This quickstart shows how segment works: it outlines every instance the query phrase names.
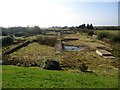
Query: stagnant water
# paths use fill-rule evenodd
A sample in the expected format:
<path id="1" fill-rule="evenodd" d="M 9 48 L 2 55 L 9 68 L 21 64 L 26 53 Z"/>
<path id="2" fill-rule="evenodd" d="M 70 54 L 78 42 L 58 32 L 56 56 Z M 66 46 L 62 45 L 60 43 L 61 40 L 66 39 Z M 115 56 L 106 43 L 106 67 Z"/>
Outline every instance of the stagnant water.
<path id="1" fill-rule="evenodd" d="M 66 51 L 76 51 L 83 50 L 87 47 L 83 46 L 69 46 L 65 45 L 64 48 Z"/>

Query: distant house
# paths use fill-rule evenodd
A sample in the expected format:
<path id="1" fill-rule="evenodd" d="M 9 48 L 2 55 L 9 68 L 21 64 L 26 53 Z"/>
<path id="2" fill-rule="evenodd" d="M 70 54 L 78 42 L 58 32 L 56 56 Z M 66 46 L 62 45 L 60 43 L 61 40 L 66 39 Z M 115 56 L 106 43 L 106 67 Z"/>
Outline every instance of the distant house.
<path id="1" fill-rule="evenodd" d="M 116 58 L 112 55 L 113 54 L 105 50 L 99 49 L 101 50 L 96 50 L 96 53 L 99 55 L 105 57 L 103 58 L 111 59 Z"/>

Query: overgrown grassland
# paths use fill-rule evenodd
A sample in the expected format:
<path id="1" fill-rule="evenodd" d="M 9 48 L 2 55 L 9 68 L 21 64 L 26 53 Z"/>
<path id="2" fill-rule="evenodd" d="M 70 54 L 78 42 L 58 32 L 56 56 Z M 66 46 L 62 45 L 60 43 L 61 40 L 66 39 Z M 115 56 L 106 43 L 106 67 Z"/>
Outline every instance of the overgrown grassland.
<path id="1" fill-rule="evenodd" d="M 3 72 L 2 82 L 3 88 L 117 88 L 118 86 L 118 80 L 117 76 L 101 75 L 97 75 L 93 73 L 84 73 L 78 72 L 60 71 L 53 71 L 45 70 L 38 68 L 33 68 L 13 66 L 8 66 L 4 65 L 2 68 Z"/>
<path id="2" fill-rule="evenodd" d="M 78 38 L 78 40 L 74 41 L 66 41 L 65 44 L 70 45 L 81 46 L 79 45 L 87 46 L 89 49 L 94 50 L 95 50 L 99 47 L 103 48 L 104 49 L 110 50 L 111 48 L 109 47 L 111 46 L 106 43 L 96 39 L 96 38 L 91 37 L 89 36 L 85 33 L 79 33 L 77 34 L 67 34 L 63 35 L 63 38 Z"/>
<path id="3" fill-rule="evenodd" d="M 97 47 L 106 48 L 104 49 L 109 48 L 107 49 L 111 48 L 99 42 L 95 39 L 91 39 L 88 37 L 83 33 L 83 35 L 81 34 L 71 34 L 63 35 L 63 37 L 74 37 L 72 36 L 79 38 L 79 40 L 73 41 L 69 41 L 65 42 L 66 44 L 79 45 L 86 45 L 88 49 L 79 51 L 75 51 L 67 52 L 63 50 L 60 54 L 56 55 L 55 56 L 54 48 L 46 45 L 42 45 L 36 42 L 34 43 L 29 44 L 28 46 L 24 47 L 13 53 L 9 55 L 8 59 L 3 59 L 7 65 L 7 62 L 9 65 L 14 64 L 12 65 L 33 66 L 39 66 L 43 65 L 43 61 L 47 59 L 48 58 L 53 58 L 59 60 L 60 64 L 61 64 L 62 68 L 70 68 L 75 69 L 73 68 L 78 68 L 80 64 L 84 62 L 85 63 L 87 64 L 89 69 L 99 73 L 107 72 L 105 73 L 111 74 L 116 73 L 118 70 L 117 61 L 117 57 L 114 59 L 108 60 L 110 59 L 105 59 L 97 54 L 96 53 L 95 51 Z"/>
<path id="4" fill-rule="evenodd" d="M 17 51 L 16 51 L 11 54 L 3 56 L 3 60 L 5 64 L 10 64 L 8 65 L 3 65 L 3 88 L 30 88 L 116 88 L 118 85 L 118 65 L 117 56 L 115 56 L 115 59 L 105 59 L 97 54 L 96 54 L 95 50 L 101 48 L 111 51 L 111 46 L 105 42 L 102 41 L 87 35 L 86 33 L 78 33 L 76 34 L 65 34 L 61 37 L 64 38 L 78 38 L 78 40 L 74 41 L 65 41 L 64 43 L 67 45 L 73 45 L 78 46 L 82 45 L 87 47 L 85 50 L 68 52 L 64 50 L 59 54 L 55 54 L 54 49 L 55 48 L 47 45 L 42 45 L 36 42 L 32 43 L 27 46 L 22 48 Z M 43 65 L 43 61 L 47 59 L 48 58 L 53 58 L 59 61 L 61 66 L 63 70 L 59 71 L 50 71 L 42 69 L 41 70 L 41 65 Z M 83 73 L 78 70 L 81 63 L 85 63 L 88 67 L 88 69 L 93 71 L 93 73 Z M 29 38 L 28 39 L 32 40 L 37 38 L 35 37 L 42 36 L 44 35 L 38 35 L 38 36 L 34 36 Z M 27 67 L 17 67 L 19 66 L 29 66 Z M 17 66 L 8 66 L 10 65 L 19 65 Z M 55 37 L 55 35 L 51 35 L 51 37 Z M 32 66 L 38 66 L 36 67 L 30 67 Z M 117 53 L 112 53 L 115 54 Z"/>
<path id="5" fill-rule="evenodd" d="M 54 58 L 58 60 L 59 60 L 60 64 L 61 64 L 62 68 L 78 68 L 80 64 L 84 62 L 85 63 L 87 64 L 90 70 L 94 70 L 94 71 L 99 73 L 100 71 L 101 73 L 105 71 L 105 72 L 109 74 L 113 74 L 113 73 L 117 72 L 117 65 L 116 67 L 117 63 L 117 59 L 111 59 L 113 60 L 105 59 L 102 57 L 101 57 L 94 52 L 96 51 L 92 51 L 87 49 L 88 50 L 78 51 L 74 51 L 68 52 L 64 51 L 63 50 L 61 54 L 55 55 L 54 48 L 49 46 L 43 45 L 41 45 L 37 43 L 32 43 L 25 47 L 20 49 L 17 51 L 11 54 L 10 54 L 8 58 L 7 59 L 5 55 L 3 58 L 4 62 L 7 64 L 12 65 L 10 64 L 14 65 L 31 66 L 36 66 L 41 67 L 39 66 L 43 65 L 43 61 L 47 59 L 48 58 Z"/>
<path id="6" fill-rule="evenodd" d="M 112 34 L 118 34 L 119 30 L 96 30 L 94 31 L 95 33 L 102 32 L 108 32 Z"/>
<path id="7" fill-rule="evenodd" d="M 50 57 L 54 55 L 54 51 L 53 47 L 48 46 L 44 45 L 41 45 L 37 43 L 31 43 L 33 44 L 29 44 L 28 46 L 22 48 L 17 51 L 12 53 L 13 54 L 8 55 L 8 59 L 6 55 L 2 57 L 4 58 L 3 59 L 6 64 L 10 64 L 17 65 L 15 64 L 26 66 L 32 66 L 30 65 L 40 66 L 40 65 L 45 58 Z"/>

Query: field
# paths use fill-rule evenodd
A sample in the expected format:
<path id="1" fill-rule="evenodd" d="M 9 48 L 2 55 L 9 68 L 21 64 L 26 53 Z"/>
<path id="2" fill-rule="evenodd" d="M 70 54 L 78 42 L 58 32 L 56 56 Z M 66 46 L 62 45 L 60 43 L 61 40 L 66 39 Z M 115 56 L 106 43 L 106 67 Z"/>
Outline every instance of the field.
<path id="1" fill-rule="evenodd" d="M 86 46 L 85 50 L 75 51 L 65 51 L 64 48 L 60 54 L 56 54 L 54 49 L 55 48 L 48 45 L 41 45 L 40 43 L 36 42 L 31 43 L 27 46 L 23 47 L 16 51 L 8 55 L 3 55 L 3 60 L 5 64 L 3 66 L 3 88 L 21 88 L 19 87 L 28 88 L 78 88 L 117 88 L 118 86 L 118 58 L 114 52 L 114 51 L 110 44 L 105 42 L 101 40 L 99 40 L 91 36 L 87 35 L 87 33 L 79 33 L 79 32 L 75 34 L 63 34 L 62 37 L 63 40 L 67 38 L 78 38 L 78 40 L 73 40 L 63 41 L 61 42 L 65 45 L 82 46 Z M 59 71 L 55 70 L 45 70 L 41 68 L 43 65 L 44 61 L 49 58 L 51 58 L 57 60 L 62 68 L 63 69 Z M 95 51 L 97 49 L 105 49 L 111 52 L 112 52 L 115 57 L 115 59 L 106 59 L 98 55 Z M 88 67 L 88 70 L 93 72 L 81 72 L 79 67 L 81 63 L 85 63 Z M 33 40 L 37 38 L 39 36 L 50 36 L 51 38 L 51 35 L 36 35 L 38 36 L 33 36 L 27 37 L 27 40 Z M 15 47 L 16 45 L 17 44 L 9 46 L 9 49 Z M 110 32 L 115 34 L 118 32 L 116 31 L 110 31 Z M 3 51 L 6 50 L 6 46 L 3 50 Z M 100 32 L 99 29 L 97 32 L 94 33 Z M 52 37 L 56 37 L 54 36 L 52 35 Z"/>
<path id="2" fill-rule="evenodd" d="M 93 73 L 81 73 L 80 71 L 76 71 L 76 72 L 71 70 L 67 71 L 53 71 L 45 70 L 38 68 L 31 67 L 31 68 L 26 67 L 10 66 L 3 66 L 3 88 L 87 88 L 117 88 L 118 86 L 118 80 L 117 76 L 99 75 L 97 75 Z"/>

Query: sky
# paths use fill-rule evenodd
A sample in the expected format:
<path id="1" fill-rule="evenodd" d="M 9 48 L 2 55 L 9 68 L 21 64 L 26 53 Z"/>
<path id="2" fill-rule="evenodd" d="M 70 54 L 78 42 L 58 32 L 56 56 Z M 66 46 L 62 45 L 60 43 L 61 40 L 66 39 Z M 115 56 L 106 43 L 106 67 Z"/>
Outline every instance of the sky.
<path id="1" fill-rule="evenodd" d="M 78 0 L 0 0 L 0 26 L 4 27 L 21 26 L 32 26 L 37 25 L 41 27 L 45 27 L 60 26 L 76 26 L 80 25 L 84 23 L 87 24 L 87 23 L 91 24 L 91 23 L 95 26 L 114 26 L 118 25 L 118 0 Z"/>

